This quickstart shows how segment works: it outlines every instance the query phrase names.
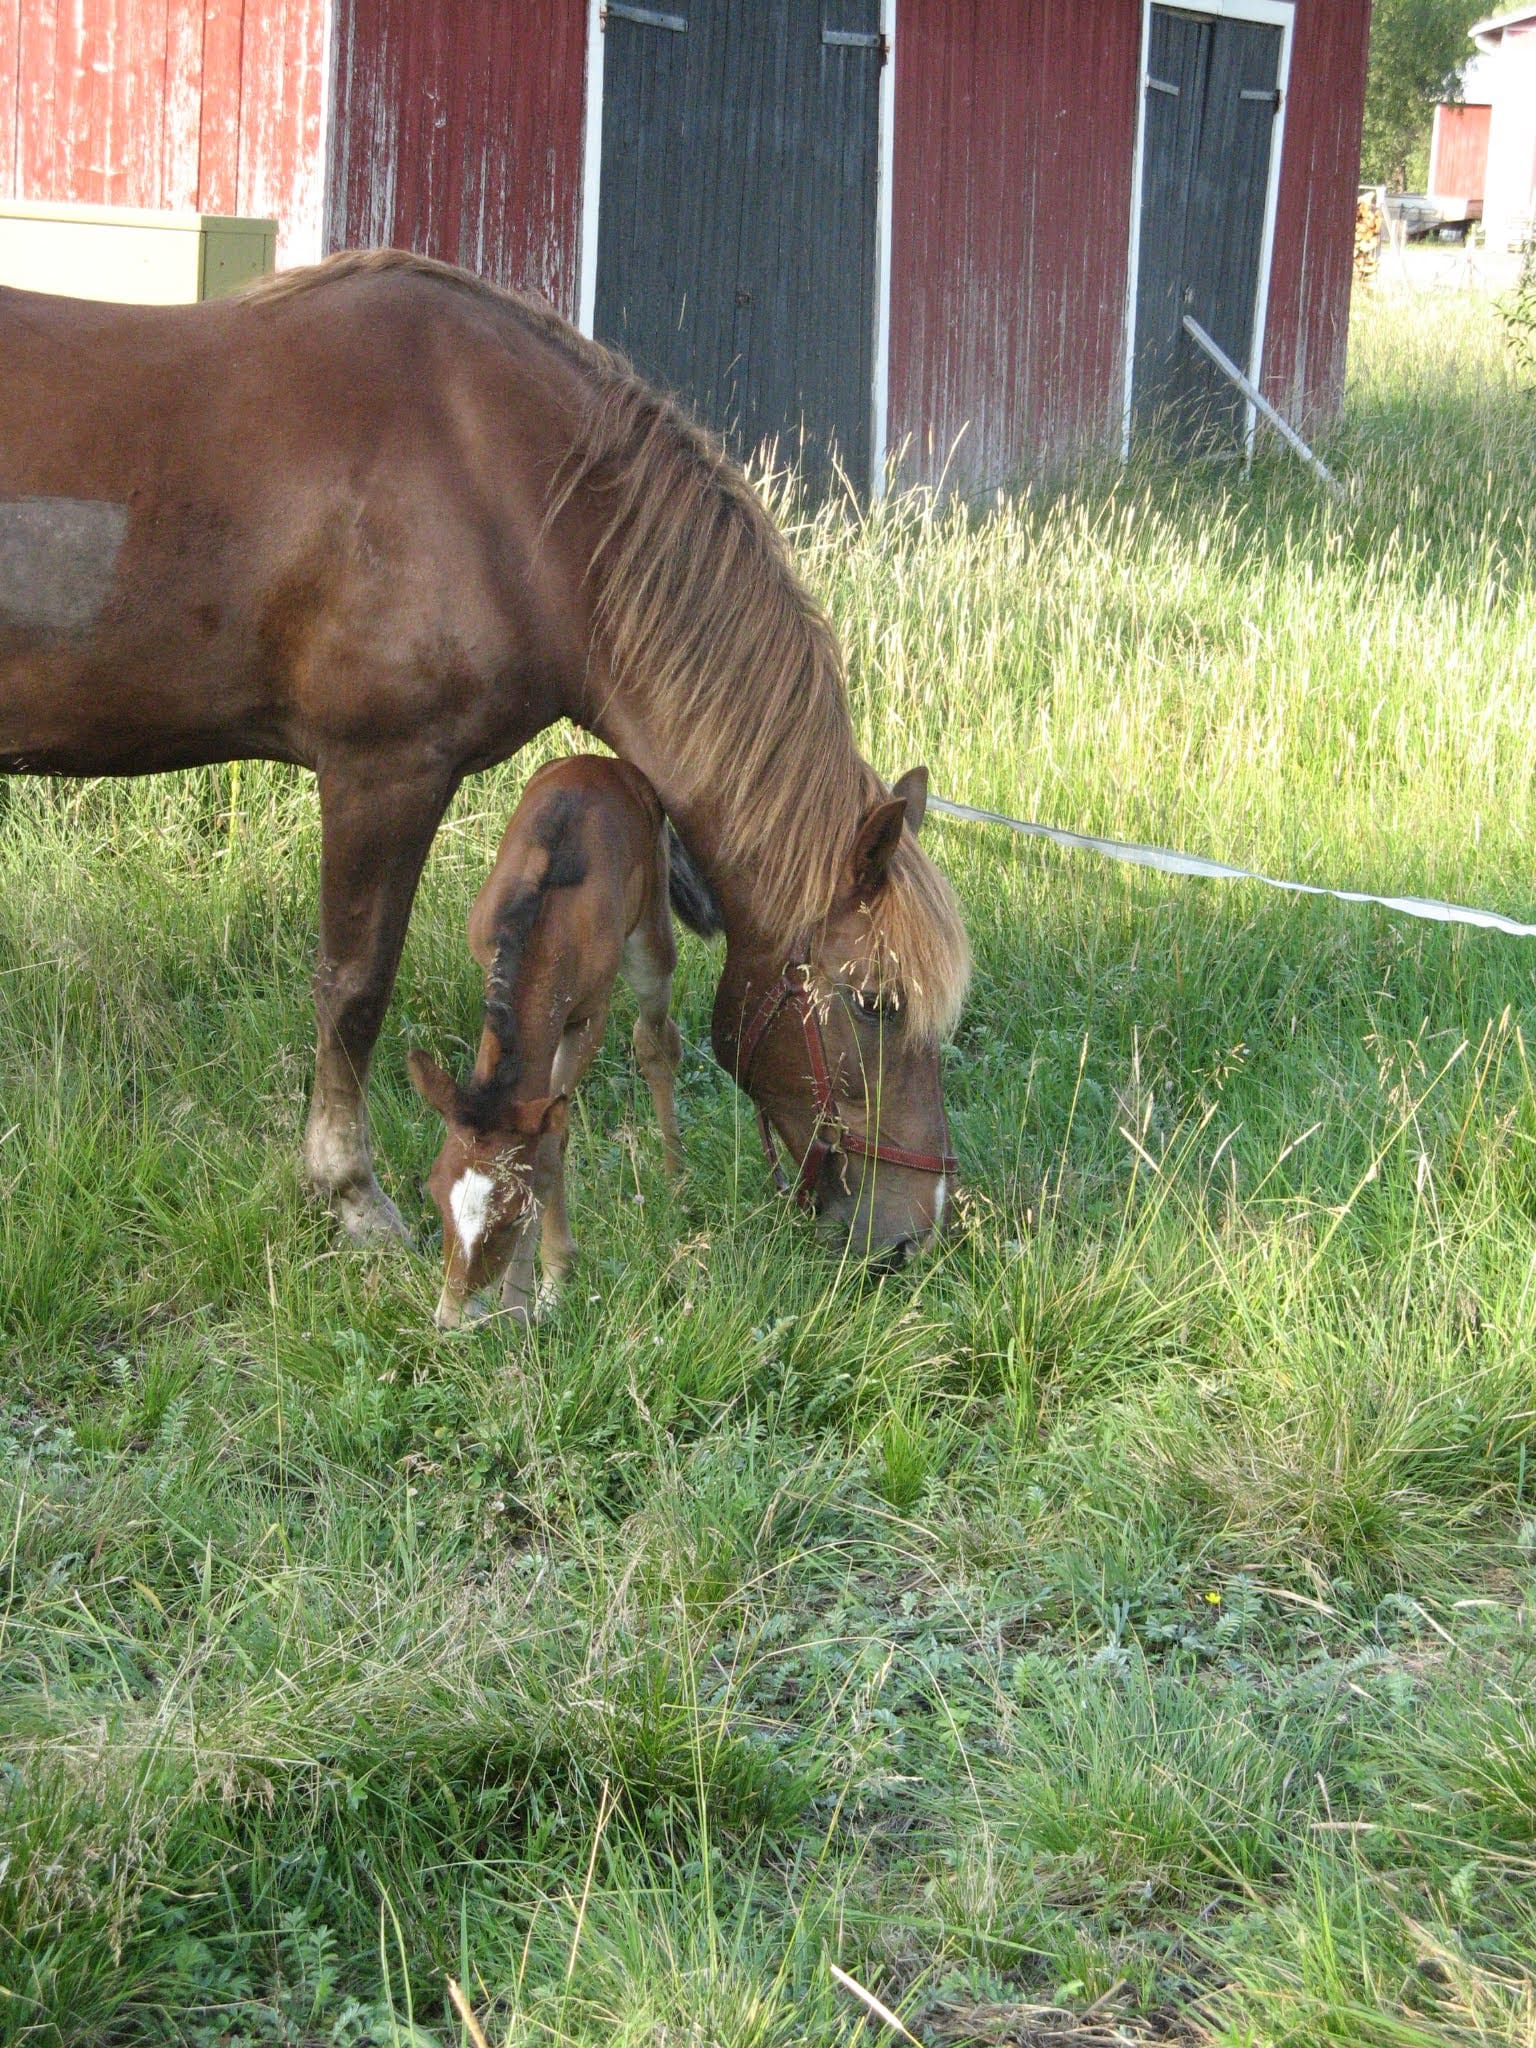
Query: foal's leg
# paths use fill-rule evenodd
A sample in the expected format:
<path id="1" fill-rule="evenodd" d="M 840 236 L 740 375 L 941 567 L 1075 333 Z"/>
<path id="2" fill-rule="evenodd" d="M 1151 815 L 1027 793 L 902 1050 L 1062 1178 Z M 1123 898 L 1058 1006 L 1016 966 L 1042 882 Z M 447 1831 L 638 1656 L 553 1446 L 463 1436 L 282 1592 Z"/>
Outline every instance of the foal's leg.
<path id="1" fill-rule="evenodd" d="M 540 1214 L 536 1206 L 520 1227 L 512 1255 L 503 1278 L 500 1295 L 501 1304 L 512 1320 L 525 1326 L 531 1322 L 535 1303 L 534 1259 L 541 1232 Z M 537 1197 L 542 1174 L 535 1171 L 535 1193 Z"/>
<path id="2" fill-rule="evenodd" d="M 563 1286 L 577 1252 L 568 1217 L 564 1164 L 568 1129 L 557 1138 L 545 1137 L 540 1152 L 540 1179 L 547 1189 L 542 1206 L 540 1260 L 545 1278 L 556 1293 Z M 588 1019 L 567 1028 L 556 1051 L 551 1078 L 551 1092 L 570 1096 L 594 1059 L 606 1025 L 606 1003 Z"/>
<path id="3" fill-rule="evenodd" d="M 626 943 L 622 970 L 635 994 L 639 1011 L 632 1035 L 635 1058 L 649 1088 L 662 1137 L 666 1172 L 675 1177 L 682 1170 L 682 1153 L 676 1119 L 674 1085 L 682 1054 L 682 1037 L 669 1011 L 676 954 L 669 913 L 664 898 L 660 906 L 666 928 L 659 930 L 655 919 L 638 927 Z"/>
<path id="4" fill-rule="evenodd" d="M 314 979 L 317 1037 L 314 1089 L 304 1144 L 305 1167 L 315 1191 L 327 1199 L 354 1240 L 394 1236 L 409 1242 L 402 1217 L 377 1184 L 371 1160 L 366 1094 L 371 1056 L 393 985 L 417 882 L 438 823 L 452 794 L 453 782 L 438 772 L 424 778 L 418 768 L 392 779 L 386 763 L 374 761 L 324 769 L 319 776 L 322 828 L 320 943 Z"/>

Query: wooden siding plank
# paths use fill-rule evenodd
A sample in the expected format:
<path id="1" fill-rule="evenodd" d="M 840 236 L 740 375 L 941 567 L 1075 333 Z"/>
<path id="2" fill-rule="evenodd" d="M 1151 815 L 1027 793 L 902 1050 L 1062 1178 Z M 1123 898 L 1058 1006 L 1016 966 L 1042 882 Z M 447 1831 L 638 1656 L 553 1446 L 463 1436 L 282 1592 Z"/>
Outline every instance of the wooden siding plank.
<path id="1" fill-rule="evenodd" d="M 22 67 L 21 0 L 0 0 L 0 196 L 15 197 L 19 189 L 20 104 Z"/>
<path id="2" fill-rule="evenodd" d="M 178 0 L 168 0 L 165 23 L 163 152 L 161 174 L 162 203 L 173 210 L 196 211 L 199 204 L 200 143 L 203 112 L 204 7 L 200 4 L 187 5 Z"/>
<path id="3" fill-rule="evenodd" d="M 18 48 L 16 114 L 16 196 L 27 198 L 46 196 L 51 190 L 53 165 L 53 106 L 52 81 L 55 57 L 57 0 L 28 0 L 18 19 Z"/>
<path id="4" fill-rule="evenodd" d="M 76 189 L 78 154 L 76 146 L 77 133 L 88 124 L 89 72 L 85 65 L 92 41 L 91 25 L 73 4 L 64 4 L 55 9 L 51 70 L 39 81 L 43 94 L 51 95 L 50 149 L 40 188 L 42 195 L 64 199 L 89 199 L 89 193 Z"/>
<path id="5" fill-rule="evenodd" d="M 247 0 L 242 23 L 238 144 L 237 211 L 245 215 L 278 220 L 278 265 L 313 260 L 321 254 L 323 175 L 321 151 L 322 69 L 324 56 L 325 0 Z"/>
<path id="6" fill-rule="evenodd" d="M 167 0 L 118 0 L 109 8 L 103 3 L 103 19 L 109 23 L 104 72 L 99 81 L 100 171 L 106 203 L 153 208 L 166 204 L 164 186 L 166 70 L 169 22 Z"/>
<path id="7" fill-rule="evenodd" d="M 1343 395 L 1353 254 L 1353 229 L 1369 26 L 1369 0 L 1297 0 L 1267 321 L 1263 390 L 1272 403 L 1308 436 L 1339 409 Z"/>
<path id="8" fill-rule="evenodd" d="M 208 213 L 237 214 L 238 205 L 244 0 L 207 0 L 203 9 L 201 97 L 197 207 Z"/>

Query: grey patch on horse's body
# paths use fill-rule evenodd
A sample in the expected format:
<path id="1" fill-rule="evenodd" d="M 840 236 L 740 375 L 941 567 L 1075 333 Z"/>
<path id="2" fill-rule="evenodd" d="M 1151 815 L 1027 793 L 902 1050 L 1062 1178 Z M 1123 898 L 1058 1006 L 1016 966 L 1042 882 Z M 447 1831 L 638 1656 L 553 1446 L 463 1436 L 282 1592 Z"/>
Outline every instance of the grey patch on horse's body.
<path id="1" fill-rule="evenodd" d="M 67 635 L 85 632 L 97 621 L 111 589 L 128 522 L 128 507 L 119 503 L 55 497 L 0 499 L 0 626 L 35 634 Z"/>

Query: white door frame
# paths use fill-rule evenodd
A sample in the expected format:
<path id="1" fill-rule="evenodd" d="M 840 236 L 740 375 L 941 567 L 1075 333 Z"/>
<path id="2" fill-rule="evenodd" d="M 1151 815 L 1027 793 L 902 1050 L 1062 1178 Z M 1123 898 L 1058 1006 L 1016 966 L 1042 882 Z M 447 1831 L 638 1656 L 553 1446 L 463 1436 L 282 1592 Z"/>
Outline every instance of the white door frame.
<path id="1" fill-rule="evenodd" d="M 896 20 L 898 0 L 880 0 L 880 31 L 886 41 L 878 92 L 874 339 L 870 426 L 870 490 L 876 500 L 885 494 L 888 437 L 891 275 L 895 109 Z M 588 0 L 582 187 L 577 272 L 577 325 L 584 335 L 594 334 L 602 149 L 604 0 Z"/>
<path id="2" fill-rule="evenodd" d="M 1261 387 L 1263 357 L 1294 28 L 1295 0 L 1177 0 L 1178 11 L 1207 17 L 1238 19 L 1275 27 L 1281 31 L 1278 83 L 1280 105 L 1274 119 L 1261 240 L 1252 347 L 1246 370 L 1251 382 Z M 1122 459 L 1129 458 L 1131 444 L 1136 320 L 1151 13 L 1154 5 L 1166 0 L 1143 0 L 1130 222 L 1125 333 Z M 1244 448 L 1251 459 L 1256 428 L 1256 409 L 1245 400 Z"/>
<path id="3" fill-rule="evenodd" d="M 588 0 L 588 19 L 584 110 L 582 191 L 578 254 L 577 323 L 580 331 L 590 338 L 593 333 L 597 277 L 598 211 L 601 181 L 604 35 L 602 0 Z"/>
<path id="4" fill-rule="evenodd" d="M 880 25 L 885 41 L 878 96 L 877 129 L 876 255 L 874 288 L 875 334 L 873 361 L 870 488 L 873 501 L 884 497 L 887 483 L 895 118 L 895 85 L 897 54 L 897 0 L 881 0 Z"/>

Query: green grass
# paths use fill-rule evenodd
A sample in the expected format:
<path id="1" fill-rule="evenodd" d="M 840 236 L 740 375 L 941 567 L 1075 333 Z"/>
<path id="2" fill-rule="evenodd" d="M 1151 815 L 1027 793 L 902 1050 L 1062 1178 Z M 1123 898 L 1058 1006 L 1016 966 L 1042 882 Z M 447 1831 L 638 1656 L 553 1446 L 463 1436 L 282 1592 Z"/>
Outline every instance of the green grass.
<path id="1" fill-rule="evenodd" d="M 0 791 L 0 2044 L 461 2042 L 444 1978 L 461 1980 L 493 2045 L 851 2042 L 875 2026 L 832 1965 L 898 2010 L 921 2042 L 1536 2043 L 1536 945 L 1258 890 L 1163 879 L 969 827 L 928 828 L 967 905 L 978 975 L 945 1075 L 967 1181 L 963 1232 L 915 1273 L 873 1281 L 837 1268 L 768 1192 L 749 1117 L 705 1052 L 711 957 L 688 941 L 680 980 L 686 1180 L 673 1192 L 617 1027 L 576 1111 L 572 1207 L 584 1257 L 566 1306 L 526 1342 L 433 1336 L 431 1263 L 356 1255 L 305 1202 L 296 1167 L 307 1080 L 316 821 L 307 779 L 254 764 L 140 785 L 15 783 Z M 1429 297 L 1361 309 L 1348 414 L 1326 451 L 1352 491 L 1332 504 L 1276 453 L 1255 471 L 1113 471 L 967 509 L 901 497 L 863 524 L 806 521 L 797 544 L 845 632 L 863 742 L 888 773 L 926 759 L 938 790 L 1002 809 L 1352 887 L 1445 894 L 1535 916 L 1536 435 L 1486 306 Z M 434 1131 L 404 1081 L 409 1043 L 462 1058 L 479 1013 L 461 926 L 527 762 L 468 787 L 432 858 L 377 1063 L 375 1133 L 388 1186 L 423 1229 Z"/>

